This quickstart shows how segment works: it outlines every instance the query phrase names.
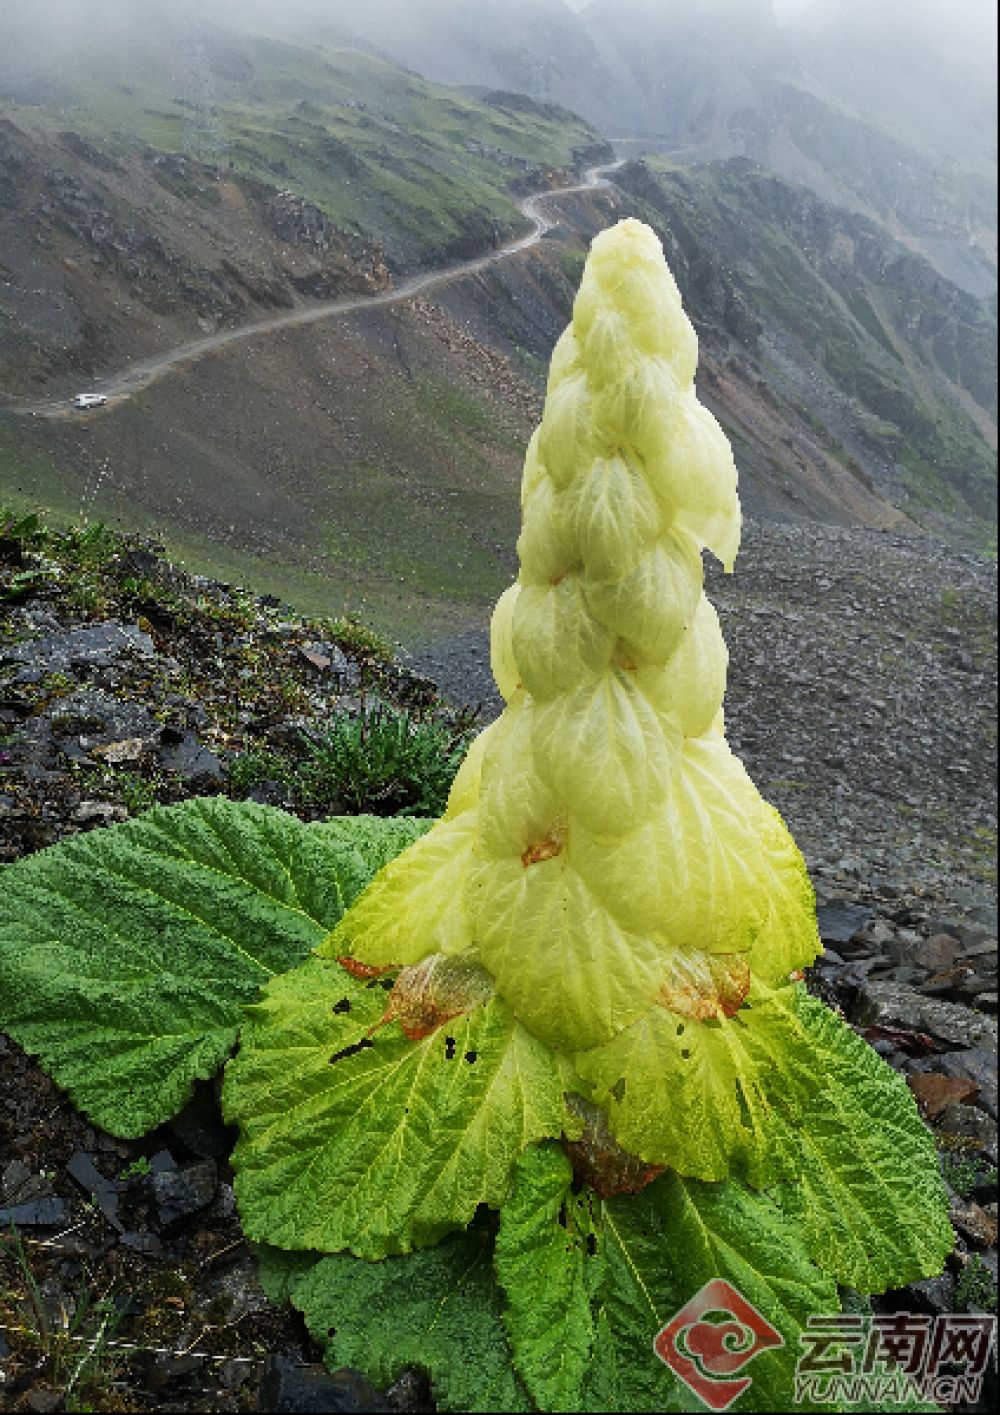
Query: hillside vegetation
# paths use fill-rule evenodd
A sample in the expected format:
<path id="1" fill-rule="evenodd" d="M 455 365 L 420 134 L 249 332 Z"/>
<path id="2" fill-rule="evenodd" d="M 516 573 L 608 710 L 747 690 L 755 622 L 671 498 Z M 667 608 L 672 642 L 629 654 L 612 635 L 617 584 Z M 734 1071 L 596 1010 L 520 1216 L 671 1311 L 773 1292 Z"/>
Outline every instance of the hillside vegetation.
<path id="1" fill-rule="evenodd" d="M 225 28 L 185 24 L 183 9 L 175 16 L 155 10 L 144 28 L 126 16 L 120 35 L 111 24 L 96 25 L 39 52 L 16 28 L 0 59 L 0 262 L 0 379 L 6 388 L 26 392 L 66 371 L 89 372 L 177 341 L 175 336 L 239 322 L 249 315 L 308 299 L 384 288 L 402 273 L 485 251 L 522 226 L 515 195 L 544 186 L 602 154 L 595 132 L 574 115 L 500 93 L 477 99 L 430 84 L 395 65 L 359 51 L 323 46 L 305 48 Z"/>
<path id="2" fill-rule="evenodd" d="M 739 157 L 682 167 L 665 157 L 619 168 L 614 187 L 557 199 L 561 223 L 532 249 L 448 279 L 419 296 L 269 331 L 175 364 L 166 375 L 89 416 L 65 416 L 66 400 L 82 387 L 106 388 L 139 360 L 341 297 L 388 293 L 418 267 L 450 271 L 528 228 L 517 204 L 528 191 L 551 191 L 612 154 L 585 121 L 549 103 L 509 92 L 448 90 L 326 32 L 309 45 L 220 24 L 193 27 L 183 6 L 144 27 L 68 33 L 36 53 L 20 32 L 0 59 L 0 330 L 0 492 L 10 504 L 70 519 L 97 517 L 165 538 L 172 552 L 218 578 L 265 588 L 317 613 L 356 611 L 404 643 L 479 624 L 513 573 L 522 451 L 538 415 L 545 366 L 570 311 L 589 238 L 622 215 L 638 215 L 659 230 L 701 341 L 700 391 L 734 443 L 745 511 L 754 519 L 931 528 L 979 549 L 995 544 L 995 305 L 963 290 L 881 226 Z"/>
<path id="3" fill-rule="evenodd" d="M 618 180 L 659 230 L 687 301 L 701 316 L 700 329 L 709 346 L 726 353 L 722 364 L 729 376 L 752 381 L 857 477 L 920 520 L 942 515 L 978 521 L 988 537 L 996 490 L 996 304 L 975 298 L 939 276 L 929 264 L 892 242 L 874 223 L 823 202 L 742 158 L 693 169 L 633 164 L 619 172 Z"/>
<path id="4" fill-rule="evenodd" d="M 599 0 L 572 8 L 557 0 L 370 0 L 340 0 L 339 20 L 427 76 L 447 82 L 512 88 L 577 110 L 632 155 L 669 147 L 693 162 L 747 155 L 822 197 L 869 216 L 973 294 L 996 290 L 996 31 L 989 26 L 989 7 L 970 0 L 927 0 L 917 8 L 903 0 L 810 0 L 777 19 L 770 0 Z M 317 23 L 316 5 L 297 0 L 278 22 L 306 31 Z"/>

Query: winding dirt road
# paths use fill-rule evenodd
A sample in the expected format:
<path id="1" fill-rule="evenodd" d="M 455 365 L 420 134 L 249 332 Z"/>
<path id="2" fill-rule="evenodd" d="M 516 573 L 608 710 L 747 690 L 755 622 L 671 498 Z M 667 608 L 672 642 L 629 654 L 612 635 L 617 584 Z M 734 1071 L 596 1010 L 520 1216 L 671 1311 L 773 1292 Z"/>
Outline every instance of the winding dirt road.
<path id="1" fill-rule="evenodd" d="M 522 214 L 533 224 L 530 233 L 478 258 L 414 276 L 392 289 L 379 294 L 326 301 L 199 338 L 105 376 L 92 391 L 103 393 L 108 401 L 101 407 L 79 412 L 65 398 L 40 402 L 0 404 L 4 411 L 46 419 L 98 416 L 180 367 L 186 367 L 208 355 L 243 340 L 295 326 L 306 325 L 340 315 L 397 303 L 465 276 L 484 270 L 537 244 L 559 222 L 549 209 L 551 201 L 612 186 L 606 175 L 622 165 L 621 161 L 588 168 L 583 182 L 532 195 L 519 203 Z"/>

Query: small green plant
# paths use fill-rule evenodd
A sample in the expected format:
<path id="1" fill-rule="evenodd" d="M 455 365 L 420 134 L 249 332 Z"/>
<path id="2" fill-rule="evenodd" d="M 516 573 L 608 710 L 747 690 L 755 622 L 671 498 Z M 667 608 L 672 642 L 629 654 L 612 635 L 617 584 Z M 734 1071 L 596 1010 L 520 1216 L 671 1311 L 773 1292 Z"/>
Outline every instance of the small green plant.
<path id="1" fill-rule="evenodd" d="M 444 809 L 448 793 L 469 741 L 472 727 L 461 716 L 451 725 L 436 718 L 379 704 L 365 704 L 358 714 L 336 716 L 328 726 L 303 733 L 296 748 L 286 752 L 256 748 L 235 758 L 229 769 L 230 785 L 239 794 L 267 782 L 276 782 L 286 789 L 291 802 L 301 807 L 390 815 L 437 815 Z"/>
<path id="2" fill-rule="evenodd" d="M 21 516 L 0 507 L 0 539 L 29 542 L 37 538 L 41 530 L 41 518 L 36 512 Z"/>
<path id="3" fill-rule="evenodd" d="M 49 582 L 44 570 L 31 568 L 17 571 L 0 587 L 0 601 L 16 603 L 44 590 Z"/>
<path id="4" fill-rule="evenodd" d="M 229 764 L 229 780 L 231 788 L 238 794 L 243 794 L 268 782 L 276 782 L 291 789 L 295 778 L 294 764 L 288 756 L 270 749 L 254 748 L 235 757 Z"/>
<path id="5" fill-rule="evenodd" d="M 995 1279 L 979 1254 L 973 1254 L 969 1258 L 959 1276 L 956 1284 L 955 1299 L 956 1310 L 961 1311 L 977 1310 L 987 1312 L 997 1312 L 997 1292 Z"/>
<path id="6" fill-rule="evenodd" d="M 350 813 L 366 810 L 376 814 L 434 816 L 443 812 L 451 785 L 468 745 L 469 733 L 463 728 L 450 729 L 438 721 L 378 704 L 354 716 L 340 716 L 328 727 L 305 734 L 303 758 L 296 773 L 299 794 L 304 803 L 324 807 L 335 806 Z"/>
<path id="7" fill-rule="evenodd" d="M 349 615 L 331 620 L 315 622 L 318 632 L 359 656 L 375 663 L 390 663 L 393 658 L 392 646 L 376 631 L 353 616 Z"/>
<path id="8" fill-rule="evenodd" d="M 716 615 L 703 592 L 703 548 L 731 568 L 741 535 L 735 468 L 725 435 L 694 395 L 696 340 L 654 235 L 631 220 L 596 238 L 568 330 L 555 350 L 542 426 L 527 449 L 519 577 L 494 611 L 490 657 L 506 709 L 469 747 L 439 820 L 350 815 L 309 824 L 274 809 L 217 798 L 152 810 L 126 825 L 75 837 L 7 868 L 0 938 L 0 1027 L 40 1059 L 94 1121 L 119 1136 L 138 1137 L 167 1120 L 226 1060 L 224 1114 L 241 1132 L 232 1162 L 243 1230 L 259 1246 L 264 1284 L 299 1307 L 331 1366 L 355 1365 L 384 1386 L 411 1364 L 428 1371 L 438 1410 L 656 1411 L 691 1408 L 687 1390 L 653 1352 L 653 1337 L 710 1282 L 730 1282 L 781 1338 L 756 1357 L 742 1409 L 790 1410 L 799 1333 L 810 1315 L 839 1311 L 838 1286 L 875 1294 L 940 1271 L 954 1241 L 932 1140 L 905 1082 L 799 980 L 820 949 L 812 887 L 796 843 L 727 745 L 722 714 L 727 654 Z M 308 739 L 294 776 L 315 800 L 398 801 L 400 779 L 411 781 L 409 809 L 436 812 L 461 747 L 436 724 L 375 710 Z"/>
<path id="9" fill-rule="evenodd" d="M 130 814 L 136 815 L 150 808 L 157 802 L 162 785 L 162 780 L 156 776 L 146 777 L 137 772 L 121 772 L 111 778 L 110 783 L 113 793 Z"/>
<path id="10" fill-rule="evenodd" d="M 968 1198 L 975 1190 L 995 1186 L 997 1179 L 997 1170 L 979 1155 L 956 1152 L 943 1152 L 941 1160 L 942 1176 L 953 1191 L 963 1198 Z"/>
<path id="11" fill-rule="evenodd" d="M 133 1178 L 141 1178 L 149 1176 L 152 1172 L 150 1159 L 145 1156 L 141 1156 L 126 1165 L 119 1175 L 119 1180 L 126 1181 Z"/>

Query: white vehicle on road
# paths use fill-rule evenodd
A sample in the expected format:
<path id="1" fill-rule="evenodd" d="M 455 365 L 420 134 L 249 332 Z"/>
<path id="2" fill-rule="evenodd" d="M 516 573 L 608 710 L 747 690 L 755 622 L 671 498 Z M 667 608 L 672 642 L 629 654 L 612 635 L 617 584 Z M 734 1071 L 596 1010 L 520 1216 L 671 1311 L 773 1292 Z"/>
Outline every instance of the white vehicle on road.
<path id="1" fill-rule="evenodd" d="M 73 408 L 85 410 L 102 406 L 107 402 L 106 395 L 95 393 L 79 393 L 73 399 Z"/>

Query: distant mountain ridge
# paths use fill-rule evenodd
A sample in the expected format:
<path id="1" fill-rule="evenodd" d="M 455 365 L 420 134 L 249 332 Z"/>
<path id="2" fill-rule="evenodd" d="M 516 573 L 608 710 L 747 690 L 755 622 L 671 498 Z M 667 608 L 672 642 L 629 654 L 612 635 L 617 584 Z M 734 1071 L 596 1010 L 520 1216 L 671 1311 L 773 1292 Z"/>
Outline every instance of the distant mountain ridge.
<path id="1" fill-rule="evenodd" d="M 577 14 L 557 0 L 391 0 L 338 0 L 341 21 L 422 73 L 445 83 L 511 87 L 580 112 L 610 138 L 639 137 L 682 151 L 688 161 L 746 155 L 848 208 L 869 216 L 974 295 L 996 289 L 996 69 L 987 44 L 947 43 L 958 13 L 979 15 L 979 0 L 929 0 L 916 11 L 901 0 L 817 0 L 790 25 L 778 26 L 769 0 L 594 0 Z"/>

